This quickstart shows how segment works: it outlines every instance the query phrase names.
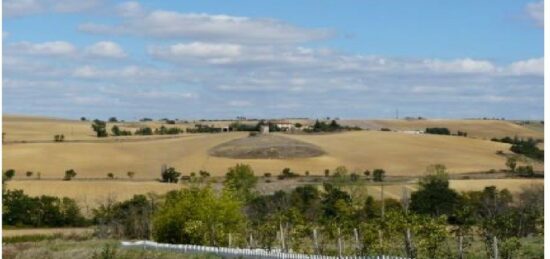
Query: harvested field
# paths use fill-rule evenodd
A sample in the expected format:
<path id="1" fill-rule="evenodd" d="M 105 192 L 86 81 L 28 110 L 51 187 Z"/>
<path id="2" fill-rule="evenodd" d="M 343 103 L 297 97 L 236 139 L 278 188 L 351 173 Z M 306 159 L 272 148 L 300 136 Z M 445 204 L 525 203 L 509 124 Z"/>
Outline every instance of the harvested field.
<path id="1" fill-rule="evenodd" d="M 73 235 L 88 235 L 93 233 L 94 229 L 92 228 L 30 228 L 28 229 L 2 229 L 2 237 L 13 237 L 17 236 L 38 235 L 53 235 L 58 234 L 75 236 Z"/>
<path id="2" fill-rule="evenodd" d="M 106 202 L 108 199 L 116 201 L 121 201 L 129 199 L 138 194 L 145 194 L 150 193 L 163 194 L 169 191 L 182 188 L 181 184 L 169 184 L 152 181 L 62 181 L 40 180 L 27 180 L 23 181 L 9 181 L 7 184 L 7 190 L 22 189 L 27 195 L 34 196 L 44 195 L 73 198 L 81 205 L 83 209 L 88 209 L 96 207 L 99 204 Z"/>
<path id="3" fill-rule="evenodd" d="M 453 133 L 460 131 L 467 132 L 469 137 L 485 139 L 490 139 L 494 137 L 501 138 L 507 136 L 516 136 L 526 138 L 528 137 L 544 139 L 544 132 L 540 130 L 536 130 L 531 127 L 522 126 L 510 121 L 494 120 L 457 120 L 435 119 L 428 120 L 343 120 L 339 122 L 344 125 L 357 126 L 367 129 L 379 130 L 381 128 L 388 128 L 392 130 L 406 131 L 411 130 L 424 130 L 429 127 L 446 127 Z"/>
<path id="4" fill-rule="evenodd" d="M 281 136 L 270 134 L 263 134 L 255 136 L 251 136 L 233 140 L 219 145 L 209 151 L 210 155 L 218 157 L 224 157 L 236 159 L 283 159 L 304 158 L 320 156 L 325 153 L 322 149 L 314 145 L 297 140 Z"/>

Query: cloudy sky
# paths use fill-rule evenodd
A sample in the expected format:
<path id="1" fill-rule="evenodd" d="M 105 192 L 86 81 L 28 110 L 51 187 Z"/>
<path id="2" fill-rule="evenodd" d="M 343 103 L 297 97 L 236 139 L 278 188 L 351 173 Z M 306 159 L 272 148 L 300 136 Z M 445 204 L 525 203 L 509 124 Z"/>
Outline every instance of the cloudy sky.
<path id="1" fill-rule="evenodd" d="M 543 2 L 514 0 L 506 1 L 447 1 L 433 0 L 411 1 L 292 1 L 145 1 L 139 2 L 96 0 L 3 0 L 3 112 L 9 114 L 27 114 L 77 118 L 81 116 L 100 118 L 115 116 L 128 120 L 144 117 L 196 118 L 273 117 L 291 117 L 392 118 L 397 108 L 402 116 L 420 116 L 436 118 L 496 117 L 538 119 L 543 118 L 543 25 Z"/>

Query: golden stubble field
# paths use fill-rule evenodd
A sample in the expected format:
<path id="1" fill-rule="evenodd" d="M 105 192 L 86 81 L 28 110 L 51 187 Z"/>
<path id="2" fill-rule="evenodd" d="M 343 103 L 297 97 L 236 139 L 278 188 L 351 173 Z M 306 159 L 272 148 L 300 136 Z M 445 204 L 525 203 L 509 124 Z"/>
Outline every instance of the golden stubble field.
<path id="1" fill-rule="evenodd" d="M 468 136 L 484 139 L 490 139 L 494 137 L 501 138 L 507 136 L 511 137 L 516 136 L 524 138 L 544 139 L 543 127 L 539 125 L 529 125 L 529 127 L 522 126 L 509 121 L 495 120 L 461 120 L 439 119 L 431 119 L 429 120 L 342 120 L 341 123 L 345 125 L 355 125 L 360 127 L 373 129 L 388 128 L 392 130 L 424 130 L 429 127 L 446 127 L 455 135 L 459 130 L 468 133 Z"/>
<path id="2" fill-rule="evenodd" d="M 311 158 L 279 159 L 233 159 L 209 156 L 209 150 L 217 145 L 240 138 L 246 138 L 248 134 L 243 132 L 212 134 L 183 134 L 175 136 L 131 136 L 126 139 L 110 137 L 98 139 L 94 137 L 89 122 L 30 117 L 4 116 L 4 130 L 7 140 L 47 140 L 40 143 L 7 143 L 3 145 L 3 169 L 16 169 L 16 178 L 26 178 L 25 171 L 33 171 L 35 178 L 39 171 L 42 179 L 61 179 L 67 169 L 75 169 L 78 179 L 105 178 L 109 172 L 120 178 L 126 177 L 128 171 L 135 172 L 135 179 L 154 179 L 159 177 L 160 169 L 163 164 L 174 167 L 186 175 L 201 170 L 205 170 L 216 176 L 224 175 L 228 167 L 241 163 L 250 164 L 259 176 L 267 172 L 277 175 L 283 168 L 288 167 L 301 174 L 308 170 L 312 174 L 322 174 L 325 169 L 333 169 L 342 164 L 352 171 L 362 172 L 366 169 L 383 168 L 390 175 L 418 175 L 424 172 L 426 166 L 436 163 L 445 164 L 451 173 L 475 172 L 505 168 L 505 157 L 496 154 L 497 150 L 507 152 L 510 145 L 479 139 L 449 136 L 427 135 L 418 135 L 396 132 L 362 131 L 320 135 L 290 134 L 279 135 L 313 144 L 322 148 L 327 154 Z M 66 133 L 67 139 L 81 141 L 60 143 L 48 142 L 53 134 L 69 129 L 74 133 Z M 479 123 L 484 124 L 476 127 L 487 132 L 491 130 L 487 121 L 465 121 L 464 125 Z M 504 126 L 522 127 L 513 123 L 503 124 L 498 122 L 499 127 L 495 131 L 500 132 Z M 121 123 L 123 127 L 134 128 L 139 127 L 141 123 Z M 157 127 L 162 125 L 158 122 L 147 122 L 149 126 Z M 541 170 L 543 164 L 536 164 L 535 168 Z"/>

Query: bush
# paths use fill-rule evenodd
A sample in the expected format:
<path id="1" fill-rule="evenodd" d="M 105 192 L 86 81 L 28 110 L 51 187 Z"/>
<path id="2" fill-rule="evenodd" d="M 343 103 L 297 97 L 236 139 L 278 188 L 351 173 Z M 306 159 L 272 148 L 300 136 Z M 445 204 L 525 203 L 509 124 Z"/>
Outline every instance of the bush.
<path id="1" fill-rule="evenodd" d="M 16 173 L 14 169 L 10 169 L 6 170 L 3 174 L 3 180 L 8 181 L 12 179 L 15 175 L 15 173 Z"/>
<path id="2" fill-rule="evenodd" d="M 86 221 L 80 212 L 80 209 L 74 200 L 66 197 L 61 198 L 43 195 L 39 197 L 31 197 L 27 195 L 21 190 L 7 190 L 2 197 L 3 205 L 3 224 L 14 226 L 52 227 L 71 226 L 82 226 L 86 224 Z"/>
<path id="3" fill-rule="evenodd" d="M 386 172 L 382 169 L 374 169 L 373 172 L 373 181 L 377 182 L 381 182 L 384 181 L 385 173 Z"/>
<path id="4" fill-rule="evenodd" d="M 387 128 L 381 128 L 380 131 L 385 131 L 388 132 L 392 130 L 388 128 Z"/>
<path id="5" fill-rule="evenodd" d="M 169 167 L 171 168 L 167 168 L 161 172 L 161 182 L 172 183 L 177 183 L 178 181 L 179 176 L 180 178 L 181 173 L 176 171 L 173 167 Z"/>
<path id="6" fill-rule="evenodd" d="M 433 128 L 426 128 L 425 133 L 430 134 L 446 135 L 450 135 L 450 132 L 448 128 L 441 128 L 435 127 Z"/>
<path id="7" fill-rule="evenodd" d="M 136 130 L 134 134 L 137 135 L 153 135 L 153 130 L 149 127 L 143 127 Z"/>
<path id="8" fill-rule="evenodd" d="M 64 135 L 60 134 L 62 135 L 55 135 L 54 137 L 54 141 L 57 142 L 63 142 L 65 138 Z"/>
<path id="9" fill-rule="evenodd" d="M 108 136 L 106 128 L 106 123 L 107 122 L 96 119 L 95 119 L 92 124 L 92 128 L 96 134 L 97 137 L 106 137 Z"/>
<path id="10" fill-rule="evenodd" d="M 291 171 L 290 168 L 284 168 L 281 173 L 277 178 L 281 180 L 289 178 L 295 178 L 300 176 L 298 174 Z"/>
<path id="11" fill-rule="evenodd" d="M 63 180 L 68 181 L 72 180 L 77 174 L 75 170 L 71 169 L 70 169 L 66 171 L 65 170 L 65 175 L 63 179 Z"/>

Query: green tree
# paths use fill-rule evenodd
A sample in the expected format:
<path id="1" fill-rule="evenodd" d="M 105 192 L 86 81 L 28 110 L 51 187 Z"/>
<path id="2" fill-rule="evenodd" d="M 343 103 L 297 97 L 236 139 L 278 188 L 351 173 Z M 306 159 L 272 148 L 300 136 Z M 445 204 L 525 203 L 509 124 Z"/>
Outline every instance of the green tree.
<path id="1" fill-rule="evenodd" d="M 111 129 L 112 134 L 115 136 L 119 136 L 121 135 L 121 131 L 119 127 L 116 125 L 114 125 Z"/>
<path id="2" fill-rule="evenodd" d="M 242 212 L 242 204 L 228 192 L 224 192 L 217 196 L 210 187 L 201 188 L 193 187 L 191 188 L 172 192 L 167 196 L 165 201 L 154 215 L 153 222 L 153 235 L 156 241 L 163 242 L 181 244 L 193 244 L 217 246 L 227 246 L 227 235 L 231 233 L 234 237 L 238 237 L 245 227 L 245 218 Z"/>
<path id="3" fill-rule="evenodd" d="M 92 128 L 96 134 L 97 137 L 106 137 L 108 136 L 106 128 L 106 123 L 107 122 L 96 119 L 95 119 L 92 124 Z"/>
<path id="4" fill-rule="evenodd" d="M 27 171 L 26 174 L 27 177 L 32 177 L 33 173 L 32 171 Z"/>
<path id="5" fill-rule="evenodd" d="M 171 167 L 164 169 L 161 173 L 161 182 L 173 183 L 177 183 L 181 173 L 175 170 L 175 168 Z"/>
<path id="6" fill-rule="evenodd" d="M 508 159 L 507 157 L 506 165 L 510 170 L 511 172 L 515 172 L 515 171 L 517 164 L 517 159 L 513 157 L 509 157 Z"/>
<path id="7" fill-rule="evenodd" d="M 442 214 L 451 215 L 458 204 L 459 195 L 453 190 L 449 188 L 449 178 L 445 166 L 437 164 L 438 165 L 432 165 L 427 168 L 427 175 L 421 178 L 419 184 L 419 190 L 411 194 L 411 210 L 423 214 L 430 214 L 435 216 L 444 215 Z"/>
<path id="8" fill-rule="evenodd" d="M 374 169 L 372 175 L 373 173 L 373 181 L 377 182 L 381 182 L 384 181 L 385 175 L 385 171 L 382 169 Z"/>
<path id="9" fill-rule="evenodd" d="M 14 169 L 9 169 L 5 171 L 3 175 L 3 179 L 4 181 L 8 181 L 12 179 L 15 175 L 15 173 L 16 173 Z"/>
<path id="10" fill-rule="evenodd" d="M 254 174 L 254 172 L 250 166 L 245 164 L 238 164 L 235 166 L 229 168 L 225 178 L 224 185 L 224 189 L 233 193 L 237 196 L 236 197 L 242 200 L 250 200 L 254 196 L 253 191 L 255 187 L 257 182 L 257 178 Z"/>
<path id="11" fill-rule="evenodd" d="M 131 171 L 129 171 L 128 170 L 127 175 L 130 179 L 133 179 L 135 175 L 135 172 Z"/>
<path id="12" fill-rule="evenodd" d="M 114 174 L 112 173 L 108 173 L 107 176 L 109 179 L 114 179 Z"/>
<path id="13" fill-rule="evenodd" d="M 72 180 L 77 174 L 75 170 L 71 169 L 70 169 L 66 171 L 65 170 L 65 175 L 63 179 L 63 180 L 68 181 Z"/>

